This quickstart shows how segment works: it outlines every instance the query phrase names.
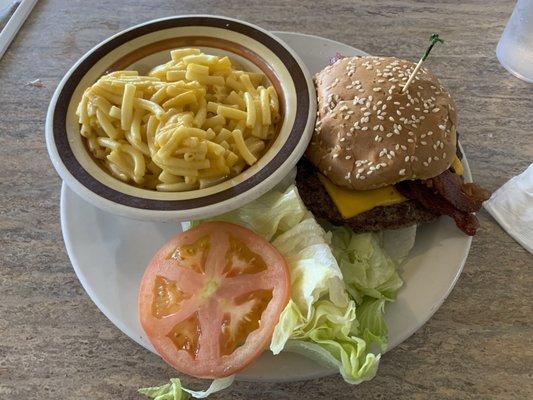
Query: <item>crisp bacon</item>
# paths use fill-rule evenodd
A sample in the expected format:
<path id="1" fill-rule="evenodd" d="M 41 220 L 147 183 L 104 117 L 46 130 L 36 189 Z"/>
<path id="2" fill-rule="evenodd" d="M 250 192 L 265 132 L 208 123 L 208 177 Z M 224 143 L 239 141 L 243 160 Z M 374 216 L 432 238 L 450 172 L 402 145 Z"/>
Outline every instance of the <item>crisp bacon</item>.
<path id="1" fill-rule="evenodd" d="M 435 177 L 422 181 L 428 188 L 432 188 L 449 202 L 456 208 L 462 211 L 470 213 L 475 212 L 480 210 L 483 201 L 487 200 L 490 197 L 488 192 L 480 187 L 473 183 L 465 183 L 460 176 L 448 170 Z"/>
<path id="2" fill-rule="evenodd" d="M 473 183 L 464 183 L 460 177 L 450 171 L 446 171 L 436 177 L 422 181 L 423 180 L 404 181 L 396 184 L 397 190 L 406 197 L 412 200 L 416 200 L 426 208 L 442 215 L 447 215 L 453 218 L 457 226 L 465 233 L 471 236 L 475 235 L 476 230 L 479 226 L 477 219 L 473 213 L 479 210 L 483 201 L 489 198 L 489 193 Z"/>

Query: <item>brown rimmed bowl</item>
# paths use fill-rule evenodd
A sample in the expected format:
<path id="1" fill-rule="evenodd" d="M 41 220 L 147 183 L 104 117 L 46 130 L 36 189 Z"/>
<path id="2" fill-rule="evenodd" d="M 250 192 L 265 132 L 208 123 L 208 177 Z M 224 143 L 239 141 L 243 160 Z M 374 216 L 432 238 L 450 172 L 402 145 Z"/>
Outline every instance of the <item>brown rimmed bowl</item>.
<path id="1" fill-rule="evenodd" d="M 211 217 L 236 208 L 259 197 L 280 182 L 292 169 L 303 154 L 312 135 L 316 113 L 316 96 L 311 76 L 302 61 L 290 47 L 268 31 L 249 23 L 225 17 L 206 15 L 187 15 L 149 21 L 120 32 L 91 49 L 69 70 L 56 89 L 49 106 L 46 123 L 46 139 L 49 155 L 57 172 L 69 187 L 85 200 L 109 212 L 134 219 L 158 221 L 178 221 Z M 118 180 L 109 174 L 94 160 L 84 144 L 75 112 L 84 90 L 109 70 L 133 69 L 145 74 L 154 66 L 169 61 L 169 50 L 180 47 L 198 47 L 207 53 L 228 56 L 249 70 L 262 71 L 278 92 L 283 116 L 277 137 L 257 163 L 233 178 L 208 188 L 183 192 L 160 192 L 136 187 Z"/>

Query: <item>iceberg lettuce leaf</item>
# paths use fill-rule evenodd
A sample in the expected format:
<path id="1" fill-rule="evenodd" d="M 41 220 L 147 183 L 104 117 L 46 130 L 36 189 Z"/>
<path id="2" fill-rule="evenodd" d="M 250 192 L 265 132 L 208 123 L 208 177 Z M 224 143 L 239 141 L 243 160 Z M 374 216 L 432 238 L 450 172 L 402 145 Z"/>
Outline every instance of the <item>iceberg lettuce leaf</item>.
<path id="1" fill-rule="evenodd" d="M 205 398 L 212 394 L 225 389 L 233 383 L 235 375 L 227 377 L 213 380 L 210 385 L 209 388 L 204 391 L 196 391 L 185 388 L 182 385 L 180 379 L 176 378 L 171 378 L 170 383 L 156 387 L 142 388 L 138 390 L 139 393 L 156 400 L 189 400 L 191 396 L 200 399 Z"/>
<path id="2" fill-rule="evenodd" d="M 381 245 L 379 235 L 374 233 L 356 233 L 345 227 L 331 227 L 332 237 L 331 249 L 339 264 L 347 290 L 357 303 L 361 305 L 364 296 L 391 301 L 395 299 L 397 291 L 403 284 L 397 270 L 397 264 L 386 254 Z"/>

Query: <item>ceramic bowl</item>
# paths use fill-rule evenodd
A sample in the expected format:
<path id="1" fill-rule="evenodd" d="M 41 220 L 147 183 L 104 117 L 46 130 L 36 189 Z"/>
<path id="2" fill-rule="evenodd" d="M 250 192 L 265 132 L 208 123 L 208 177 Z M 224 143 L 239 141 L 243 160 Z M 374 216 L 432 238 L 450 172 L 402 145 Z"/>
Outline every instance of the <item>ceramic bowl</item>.
<path id="1" fill-rule="evenodd" d="M 209 217 L 229 211 L 257 198 L 282 180 L 302 156 L 313 132 L 316 110 L 316 96 L 311 76 L 302 61 L 290 47 L 271 33 L 257 26 L 241 21 L 224 17 L 205 15 L 189 15 L 153 20 L 120 32 L 91 49 L 69 70 L 56 89 L 49 107 L 46 124 L 46 139 L 49 154 L 55 168 L 66 184 L 83 199 L 108 212 L 135 219 L 158 221 L 179 221 Z M 227 55 L 248 70 L 262 71 L 278 92 L 282 117 L 278 135 L 258 162 L 235 177 L 208 188 L 183 192 L 161 192 L 139 188 L 116 179 L 102 168 L 90 154 L 79 132 L 80 127 L 75 112 L 84 90 L 109 70 L 130 69 L 146 73 L 154 66 L 169 61 L 169 50 L 181 47 L 197 47 L 210 54 Z"/>

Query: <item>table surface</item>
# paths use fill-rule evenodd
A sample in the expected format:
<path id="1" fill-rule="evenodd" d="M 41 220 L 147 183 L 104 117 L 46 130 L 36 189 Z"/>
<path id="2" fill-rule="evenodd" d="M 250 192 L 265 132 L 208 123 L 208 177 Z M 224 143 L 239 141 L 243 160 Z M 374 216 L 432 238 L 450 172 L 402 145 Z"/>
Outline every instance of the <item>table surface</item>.
<path id="1" fill-rule="evenodd" d="M 0 249 L 0 399 L 135 399 L 137 387 L 164 383 L 176 372 L 125 336 L 104 317 L 86 295 L 72 269 L 62 241 L 59 216 L 60 181 L 48 159 L 44 139 L 45 112 L 54 89 L 66 70 L 85 52 L 105 38 L 132 25 L 154 18 L 191 13 L 212 13 L 244 19 L 271 30 L 296 31 L 342 41 L 373 54 L 392 55 L 417 61 L 431 33 L 439 32 L 446 42 L 433 51 L 428 63 L 454 95 L 459 111 L 459 130 L 476 182 L 493 191 L 533 161 L 533 87 L 509 75 L 498 63 L 494 49 L 514 5 L 510 0 L 494 2 L 488 7 L 485 1 L 343 0 L 317 2 L 207 0 L 155 1 L 94 1 L 40 0 L 0 63 Z M 230 390 L 212 397 L 220 399 L 300 399 L 304 395 L 310 399 L 410 399 L 533 398 L 533 272 L 533 257 L 504 232 L 485 211 L 478 213 L 481 225 L 461 278 L 449 298 L 426 325 L 401 345 L 384 356 L 376 379 L 358 386 L 350 386 L 337 376 L 310 381 L 280 384 L 235 383 Z M 27 85 L 38 78 L 43 85 Z M 186 384 L 199 383 L 185 377 Z"/>

